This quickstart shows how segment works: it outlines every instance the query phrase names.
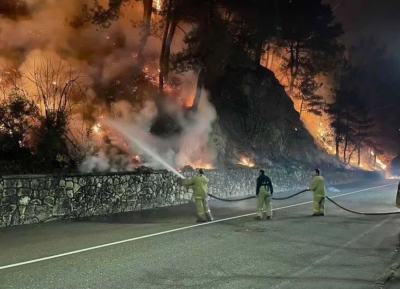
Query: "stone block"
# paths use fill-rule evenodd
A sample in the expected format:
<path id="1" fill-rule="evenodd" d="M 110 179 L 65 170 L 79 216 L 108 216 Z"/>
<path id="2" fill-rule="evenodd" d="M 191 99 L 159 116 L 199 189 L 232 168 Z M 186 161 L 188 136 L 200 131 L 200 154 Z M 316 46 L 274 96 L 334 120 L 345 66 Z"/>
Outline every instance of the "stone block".
<path id="1" fill-rule="evenodd" d="M 49 216 L 51 211 L 46 209 L 44 206 L 36 206 L 35 209 L 35 215 L 34 215 L 38 220 L 40 222 L 44 222 Z"/>
<path id="2" fill-rule="evenodd" d="M 81 187 L 78 183 L 74 183 L 73 188 L 73 193 L 75 194 L 79 191 Z"/>
<path id="3" fill-rule="evenodd" d="M 51 189 L 53 187 L 53 183 L 51 179 L 50 179 L 46 181 L 45 189 Z"/>
<path id="4" fill-rule="evenodd" d="M 30 197 L 26 196 L 25 196 L 21 198 L 20 198 L 18 202 L 20 206 L 24 206 L 28 205 L 30 201 Z"/>
<path id="5" fill-rule="evenodd" d="M 79 178 L 78 182 L 79 186 L 85 186 L 86 184 L 87 183 L 85 178 L 81 177 L 82 178 Z"/>
<path id="6" fill-rule="evenodd" d="M 73 189 L 66 189 L 66 193 L 69 198 L 73 198 L 74 197 L 74 193 Z"/>
<path id="7" fill-rule="evenodd" d="M 6 188 L 5 190 L 4 188 L 5 195 L 8 196 L 12 195 L 16 195 L 17 191 L 15 188 Z"/>
<path id="8" fill-rule="evenodd" d="M 53 205 L 54 207 L 54 198 L 50 196 L 46 196 L 45 198 L 44 196 L 44 199 L 43 203 L 47 205 L 52 207 Z"/>
<path id="9" fill-rule="evenodd" d="M 39 181 L 36 179 L 35 179 L 31 181 L 30 188 L 36 190 L 34 189 L 39 189 Z"/>
<path id="10" fill-rule="evenodd" d="M 31 196 L 33 194 L 33 190 L 24 188 L 20 188 L 18 189 L 17 190 L 17 194 L 19 197 L 24 196 Z"/>
<path id="11" fill-rule="evenodd" d="M 67 181 L 65 187 L 67 189 L 73 189 L 74 185 L 75 184 L 71 181 Z"/>
<path id="12" fill-rule="evenodd" d="M 55 200 L 55 205 L 53 206 L 52 213 L 53 216 L 62 216 L 66 215 L 69 209 L 70 203 L 68 199 L 66 198 L 59 198 Z"/>
<path id="13" fill-rule="evenodd" d="M 30 204 L 35 205 L 41 205 L 42 203 L 42 201 L 38 199 L 35 199 L 31 200 Z"/>

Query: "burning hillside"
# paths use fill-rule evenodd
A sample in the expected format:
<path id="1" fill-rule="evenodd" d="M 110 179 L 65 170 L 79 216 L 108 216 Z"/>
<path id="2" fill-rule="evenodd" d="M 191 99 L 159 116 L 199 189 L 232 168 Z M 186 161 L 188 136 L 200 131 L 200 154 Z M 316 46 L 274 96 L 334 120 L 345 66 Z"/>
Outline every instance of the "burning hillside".
<path id="1" fill-rule="evenodd" d="M 320 75 L 316 76 L 316 82 L 322 86 L 315 92 L 316 96 L 321 97 L 321 101 L 310 101 L 314 106 L 307 105 L 308 94 L 304 97 L 297 87 L 300 86 L 299 80 L 292 81 L 292 78 L 287 70 L 282 68 L 286 66 L 284 60 L 288 58 L 288 53 L 277 47 L 271 46 L 262 58 L 261 64 L 267 68 L 272 70 L 282 85 L 284 85 L 288 94 L 291 98 L 297 111 L 300 113 L 300 117 L 307 129 L 311 134 L 318 145 L 323 148 L 326 152 L 339 158 L 345 163 L 351 166 L 372 170 L 377 169 L 385 170 L 387 166 L 380 158 L 384 159 L 387 164 L 393 156 L 388 155 L 374 156 L 374 149 L 365 144 L 349 145 L 345 150 L 345 145 L 343 139 L 339 140 L 340 144 L 336 148 L 335 139 L 335 132 L 331 125 L 332 120 L 326 111 L 328 103 L 332 103 L 332 84 L 328 77 Z"/>
<path id="2" fill-rule="evenodd" d="M 0 86 L 3 100 L 1 129 L 5 149 L 4 156 L 20 156 L 19 149 L 24 148 L 29 158 L 46 162 L 46 166 L 51 167 L 55 163 L 62 167 L 80 165 L 81 171 L 123 171 L 145 166 L 157 169 L 162 168 L 134 139 L 139 141 L 173 167 L 213 168 L 226 163 L 251 167 L 285 159 L 293 159 L 318 164 L 324 161 L 298 117 L 281 84 L 286 86 L 307 128 L 317 143 L 333 156 L 338 149 L 346 152 L 344 162 L 362 167 L 385 166 L 382 156 L 370 155 L 371 149 L 350 146 L 344 150 L 343 145 L 336 147 L 328 117 L 323 112 L 320 116 L 310 113 L 298 95 L 299 83 L 281 69 L 284 50 L 269 49 L 264 57 L 264 66 L 275 72 L 278 81 L 270 70 L 248 64 L 253 61 L 245 43 L 236 43 L 249 37 L 235 35 L 255 30 L 255 24 L 237 10 L 231 18 L 229 3 L 222 2 L 215 6 L 198 8 L 202 2 L 180 1 L 109 1 L 77 0 L 64 2 L 49 0 L 18 1 L 18 5 L 6 8 L 0 5 L 0 56 Z M 240 17 L 249 22 L 249 30 L 236 26 Z M 243 154 L 239 157 L 231 153 L 237 148 Z M 329 88 L 325 86 L 321 94 L 328 95 Z M 109 121 L 119 123 L 110 128 Z M 209 20 L 209 10 L 214 14 Z M 189 19 L 190 13 L 197 16 Z"/>

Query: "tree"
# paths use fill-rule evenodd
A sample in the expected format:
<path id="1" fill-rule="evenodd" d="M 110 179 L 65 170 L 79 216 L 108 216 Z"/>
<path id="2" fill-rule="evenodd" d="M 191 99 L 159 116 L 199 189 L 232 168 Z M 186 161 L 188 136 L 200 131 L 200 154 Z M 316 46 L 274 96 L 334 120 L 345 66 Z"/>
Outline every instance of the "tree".
<path id="1" fill-rule="evenodd" d="M 371 116 L 371 111 L 367 108 L 365 100 L 358 98 L 355 107 L 355 112 L 354 110 L 355 116 L 354 122 L 355 130 L 355 147 L 357 150 L 357 163 L 359 167 L 361 164 L 361 151 L 362 145 L 367 139 L 371 137 L 371 131 L 374 126 L 374 120 Z"/>
<path id="2" fill-rule="evenodd" d="M 140 43 L 138 50 L 138 57 L 139 65 L 143 65 L 144 57 L 144 50 L 148 39 L 151 33 L 151 18 L 153 11 L 153 0 L 109 0 L 106 7 L 100 4 L 98 0 L 95 0 L 93 5 L 83 4 L 81 13 L 75 16 L 73 20 L 69 22 L 72 27 L 79 28 L 87 23 L 89 23 L 104 28 L 108 28 L 122 16 L 122 8 L 131 3 L 142 1 L 143 5 L 143 18 L 140 24 L 142 28 Z"/>
<path id="3" fill-rule="evenodd" d="M 75 71 L 70 67 L 60 60 L 58 63 L 48 59 L 42 61 L 38 64 L 26 64 L 26 73 L 22 75 L 27 81 L 27 88 L 36 92 L 31 95 L 39 109 L 37 117 L 38 125 L 35 130 L 36 144 L 37 155 L 45 161 L 54 161 L 58 153 L 62 154 L 69 155 L 66 142 L 77 148 L 73 140 L 74 136 L 68 133 L 68 123 L 76 105 L 85 101 L 85 95 L 86 89 L 82 81 L 82 76 L 79 71 Z"/>
<path id="4" fill-rule="evenodd" d="M 192 10 L 194 10 L 199 1 L 171 0 L 158 0 L 163 4 L 158 7 L 157 14 L 161 19 L 162 24 L 160 28 L 163 32 L 161 34 L 161 45 L 159 63 L 159 84 L 158 82 L 159 95 L 162 96 L 164 92 L 164 83 L 169 74 L 170 62 L 170 55 L 171 45 L 177 28 L 180 28 L 178 23 L 188 17 L 187 14 Z M 111 24 L 122 16 L 121 9 L 128 3 L 141 1 L 139 0 L 109 0 L 107 9 L 96 0 L 92 8 L 85 4 L 82 9 L 82 13 L 69 23 L 74 27 L 79 27 L 85 23 L 90 22 L 95 25 L 105 28 L 109 28 Z M 153 6 L 154 0 L 142 0 L 144 11 L 142 22 L 141 24 L 142 28 L 140 43 L 138 50 L 138 54 L 139 66 L 143 66 L 144 62 L 144 50 L 147 40 L 151 33 L 151 28 L 152 24 L 151 17 L 155 9 Z"/>
<path id="5" fill-rule="evenodd" d="M 334 97 L 334 101 L 326 106 L 326 111 L 331 119 L 331 125 L 334 130 L 335 140 L 335 154 L 337 159 L 341 158 L 340 157 L 340 145 L 344 142 L 343 158 L 346 162 L 346 153 L 348 141 L 351 134 L 350 117 L 351 119 L 351 102 L 354 95 L 352 89 L 351 78 L 351 67 L 345 60 L 343 66 L 338 74 L 337 79 L 337 85 L 333 91 Z"/>
<path id="6" fill-rule="evenodd" d="M 14 20 L 15 20 L 20 16 L 25 16 L 29 15 L 30 12 L 27 5 L 25 1 L 17 0 L 3 0 L 1 1 L 0 2 L 0 15 L 7 18 Z"/>
<path id="7" fill-rule="evenodd" d="M 358 68 L 358 84 L 370 117 L 373 121 L 374 126 L 368 130 L 369 137 L 365 140 L 371 147 L 375 147 L 395 155 L 400 141 L 400 137 L 398 124 L 400 120 L 397 100 L 400 89 L 400 84 L 397 77 L 400 73 L 400 64 L 398 58 L 387 52 L 385 48 L 372 38 L 367 39 L 362 39 L 359 44 L 352 46 L 349 50 L 349 60 L 353 66 Z"/>
<path id="8" fill-rule="evenodd" d="M 38 108 L 33 101 L 27 98 L 21 90 L 19 91 L 13 90 L 9 95 L 7 100 L 3 100 L 0 105 L 0 154 L 2 159 L 20 159 L 29 156 L 29 144 L 27 141 L 28 133 L 35 124 L 35 120 L 38 114 Z"/>
<path id="9" fill-rule="evenodd" d="M 289 72 L 289 92 L 293 92 L 293 90 L 299 80 L 299 76 L 304 75 L 308 75 L 313 78 L 319 73 L 324 73 L 329 71 L 333 68 L 333 64 L 336 60 L 338 55 L 343 51 L 343 47 L 337 42 L 338 38 L 343 32 L 342 28 L 340 24 L 333 24 L 334 17 L 331 8 L 328 4 L 323 4 L 321 0 L 293 0 L 291 1 L 280 1 L 281 16 L 282 20 L 280 37 L 277 41 L 278 45 L 286 51 L 285 61 L 282 69 Z"/>
<path id="10" fill-rule="evenodd" d="M 267 0 L 263 1 L 251 0 L 247 1 L 233 0 L 220 0 L 216 2 L 221 3 L 228 14 L 227 25 L 231 27 L 229 30 L 236 40 L 249 54 L 249 55 L 254 61 L 254 65 L 259 65 L 262 56 L 265 52 L 264 47 L 270 42 L 272 38 L 277 36 L 278 32 L 278 20 L 279 16 L 278 9 L 279 9 L 278 0 Z"/>
<path id="11" fill-rule="evenodd" d="M 347 61 L 345 61 L 337 80 L 337 86 L 334 92 L 334 102 L 328 105 L 327 111 L 330 115 L 332 120 L 331 124 L 335 132 L 335 137 L 336 157 L 340 157 L 339 151 L 341 143 L 343 143 L 343 162 L 350 163 L 353 153 L 357 150 L 357 164 L 361 165 L 361 149 L 362 145 L 371 134 L 371 130 L 373 127 L 373 119 L 367 106 L 366 97 L 363 90 L 363 81 L 361 71 L 358 67 L 353 66 Z"/>
<path id="12" fill-rule="evenodd" d="M 321 95 L 317 94 L 317 90 L 323 85 L 317 82 L 314 77 L 307 75 L 302 76 L 298 87 L 298 91 L 295 95 L 295 97 L 301 100 L 300 111 L 299 109 L 300 116 L 304 110 L 305 111 L 310 112 L 316 115 L 322 115 L 323 103 L 323 98 Z"/>

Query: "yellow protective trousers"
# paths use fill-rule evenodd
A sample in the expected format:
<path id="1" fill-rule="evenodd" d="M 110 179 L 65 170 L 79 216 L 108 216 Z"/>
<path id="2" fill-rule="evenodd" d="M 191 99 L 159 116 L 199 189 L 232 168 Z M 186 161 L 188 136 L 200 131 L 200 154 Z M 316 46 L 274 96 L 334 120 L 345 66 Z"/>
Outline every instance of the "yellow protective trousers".
<path id="1" fill-rule="evenodd" d="M 199 197 L 195 197 L 194 196 L 197 213 L 198 219 L 204 221 L 206 220 L 211 221 L 213 220 L 210 209 L 208 203 L 207 199 Z"/>
<path id="2" fill-rule="evenodd" d="M 313 199 L 313 213 L 316 215 L 320 215 L 325 214 L 325 198 L 319 195 L 314 194 Z"/>
<path id="3" fill-rule="evenodd" d="M 263 218 L 264 212 L 268 217 L 272 217 L 272 211 L 271 194 L 268 188 L 266 188 L 262 186 L 259 190 L 259 192 L 257 196 L 257 216 L 261 218 Z"/>

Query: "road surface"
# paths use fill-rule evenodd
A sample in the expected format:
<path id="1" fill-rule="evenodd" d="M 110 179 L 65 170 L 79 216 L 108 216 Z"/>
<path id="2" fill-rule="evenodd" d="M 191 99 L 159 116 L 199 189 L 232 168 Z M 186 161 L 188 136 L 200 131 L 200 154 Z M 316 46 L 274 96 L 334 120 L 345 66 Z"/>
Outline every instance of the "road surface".
<path id="1" fill-rule="evenodd" d="M 205 288 L 238 289 L 249 288 L 292 289 L 337 288 L 341 289 L 376 288 L 400 288 L 400 280 L 395 278 L 396 266 L 400 259 L 397 247 L 400 219 L 400 215 L 384 216 L 367 216 L 350 214 L 328 203 L 326 217 L 311 217 L 311 193 L 307 193 L 285 201 L 274 201 L 274 221 L 254 221 L 254 200 L 235 203 L 211 202 L 211 206 L 216 222 L 201 224 L 194 224 L 193 204 L 164 209 L 83 220 L 22 226 L 0 229 L 0 289 L 8 289 L 105 288 Z M 377 181 L 335 187 L 341 191 L 328 193 L 339 203 L 355 210 L 377 212 L 396 211 L 394 204 L 397 180 Z"/>

